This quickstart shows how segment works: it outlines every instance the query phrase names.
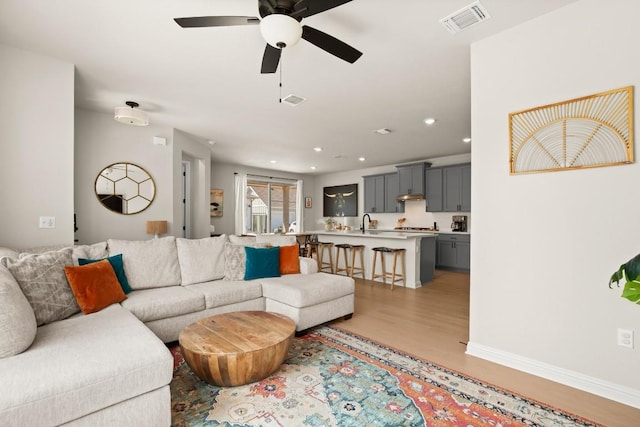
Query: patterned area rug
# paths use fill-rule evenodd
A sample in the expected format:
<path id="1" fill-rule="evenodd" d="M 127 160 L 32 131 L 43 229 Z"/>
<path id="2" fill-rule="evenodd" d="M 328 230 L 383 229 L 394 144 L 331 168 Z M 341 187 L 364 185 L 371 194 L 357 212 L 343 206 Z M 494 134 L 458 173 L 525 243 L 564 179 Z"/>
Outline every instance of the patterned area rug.
<path id="1" fill-rule="evenodd" d="M 238 387 L 226 388 L 211 386 L 199 380 L 192 372 L 182 357 L 178 346 L 170 348 L 174 358 L 174 377 L 171 384 L 172 404 L 172 425 L 177 426 L 222 426 L 229 427 L 252 426 L 379 426 L 562 426 L 597 426 L 591 422 L 464 376 L 458 373 L 377 344 L 361 337 L 330 327 L 323 326 L 300 338 L 294 340 L 289 356 L 279 371 L 261 382 Z"/>

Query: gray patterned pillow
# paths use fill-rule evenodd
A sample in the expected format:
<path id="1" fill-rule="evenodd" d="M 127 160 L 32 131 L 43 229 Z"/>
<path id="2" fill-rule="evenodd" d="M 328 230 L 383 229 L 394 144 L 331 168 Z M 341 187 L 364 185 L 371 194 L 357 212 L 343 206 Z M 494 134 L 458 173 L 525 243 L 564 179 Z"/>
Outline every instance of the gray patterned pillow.
<path id="1" fill-rule="evenodd" d="M 33 309 L 38 326 L 64 319 L 80 311 L 65 275 L 64 267 L 73 265 L 71 247 L 58 251 L 53 251 L 40 254 L 28 254 L 17 260 L 3 258 L 5 264 L 16 280 Z"/>
<path id="2" fill-rule="evenodd" d="M 235 281 L 240 280 L 244 280 L 246 259 L 245 248 L 243 245 L 236 245 L 229 243 L 225 243 L 225 261 L 224 280 Z"/>

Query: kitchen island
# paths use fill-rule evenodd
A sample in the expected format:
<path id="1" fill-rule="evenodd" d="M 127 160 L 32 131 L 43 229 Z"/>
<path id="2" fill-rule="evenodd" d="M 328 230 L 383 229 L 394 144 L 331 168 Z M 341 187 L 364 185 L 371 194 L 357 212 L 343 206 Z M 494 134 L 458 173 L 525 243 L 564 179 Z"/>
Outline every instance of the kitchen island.
<path id="1" fill-rule="evenodd" d="M 331 231 L 319 230 L 305 232 L 305 234 L 316 234 L 320 242 L 331 242 L 335 244 L 359 244 L 365 246 L 364 255 L 364 265 L 365 277 L 370 281 L 372 272 L 373 253 L 372 248 L 383 246 L 398 249 L 405 249 L 405 259 L 406 287 L 415 289 L 430 282 L 433 278 L 435 270 L 436 242 L 437 233 L 420 233 L 412 232 L 368 230 L 363 233 L 359 230 L 339 231 Z M 391 262 L 392 256 L 386 256 L 386 271 L 391 271 Z M 380 262 L 377 260 L 376 271 L 381 273 Z M 335 248 L 332 254 L 335 263 L 336 259 Z M 401 273 L 401 267 L 397 266 L 397 272 Z M 376 281 L 383 281 L 379 277 Z M 401 285 L 400 281 L 395 285 Z"/>

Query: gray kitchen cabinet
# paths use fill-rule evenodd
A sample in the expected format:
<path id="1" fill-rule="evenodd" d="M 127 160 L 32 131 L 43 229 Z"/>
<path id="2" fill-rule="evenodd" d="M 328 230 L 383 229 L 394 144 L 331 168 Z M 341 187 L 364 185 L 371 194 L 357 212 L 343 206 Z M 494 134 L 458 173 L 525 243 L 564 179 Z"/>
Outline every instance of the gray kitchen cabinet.
<path id="1" fill-rule="evenodd" d="M 443 168 L 443 199 L 445 212 L 469 212 L 471 209 L 471 164 L 465 164 L 463 165 L 449 166 Z"/>
<path id="2" fill-rule="evenodd" d="M 385 179 L 384 175 L 374 175 L 370 176 L 364 176 L 364 213 L 381 213 L 385 212 Z"/>
<path id="3" fill-rule="evenodd" d="M 425 162 L 412 164 L 395 166 L 397 167 L 399 178 L 399 194 L 424 194 L 425 170 L 432 164 Z"/>
<path id="4" fill-rule="evenodd" d="M 400 194 L 399 191 L 399 173 L 390 173 L 384 175 L 385 189 L 385 212 L 392 213 L 400 212 L 404 212 L 404 203 L 398 202 L 396 197 Z"/>
<path id="5" fill-rule="evenodd" d="M 425 172 L 425 187 L 426 207 L 426 211 L 431 212 L 443 212 L 443 168 L 428 168 Z"/>
<path id="6" fill-rule="evenodd" d="M 440 268 L 449 268 L 467 271 L 470 271 L 470 235 L 450 234 L 439 234 L 437 238 L 437 245 L 436 266 Z"/>

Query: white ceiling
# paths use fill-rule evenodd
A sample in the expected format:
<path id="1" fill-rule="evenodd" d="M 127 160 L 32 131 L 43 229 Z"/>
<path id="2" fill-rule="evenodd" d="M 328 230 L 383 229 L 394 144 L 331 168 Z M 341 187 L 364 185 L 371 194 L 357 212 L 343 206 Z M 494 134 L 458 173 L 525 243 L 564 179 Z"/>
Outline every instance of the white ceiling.
<path id="1" fill-rule="evenodd" d="M 461 141 L 470 135 L 470 44 L 576 0 L 481 0 L 492 18 L 454 36 L 437 21 L 469 4 L 473 0 L 356 0 L 302 21 L 306 24 L 328 33 L 363 52 L 363 56 L 353 65 L 337 59 L 304 40 L 282 52 L 282 95 L 294 94 L 309 99 L 295 108 L 279 103 L 279 74 L 260 75 L 260 66 L 265 45 L 257 26 L 182 29 L 172 19 L 176 17 L 219 15 L 258 16 L 257 0 L 113 0 L 97 2 L 84 0 L 1 0 L 0 5 L 0 42 L 67 61 L 76 65 L 76 107 L 108 113 L 128 100 L 138 101 L 154 124 L 177 128 L 203 141 L 216 141 L 211 150 L 215 161 L 301 173 L 327 173 L 471 152 L 471 145 Z M 429 116 L 438 118 L 436 125 L 428 127 L 421 121 Z M 384 137 L 372 132 L 382 127 L 393 131 Z M 312 150 L 317 146 L 324 148 L 320 154 Z M 496 81 L 496 90 L 506 90 Z"/>

